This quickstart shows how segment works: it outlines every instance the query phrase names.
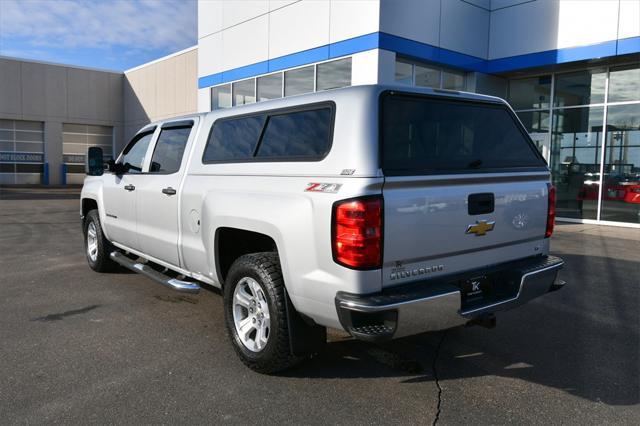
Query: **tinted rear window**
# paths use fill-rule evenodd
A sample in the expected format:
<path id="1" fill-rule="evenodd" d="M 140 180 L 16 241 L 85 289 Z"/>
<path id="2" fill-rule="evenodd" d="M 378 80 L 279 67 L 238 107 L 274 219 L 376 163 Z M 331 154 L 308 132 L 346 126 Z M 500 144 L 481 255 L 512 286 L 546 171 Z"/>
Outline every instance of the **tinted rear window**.
<path id="1" fill-rule="evenodd" d="M 493 171 L 509 169 L 536 168 L 545 167 L 546 164 L 512 115 L 505 106 L 483 103 L 404 95 L 384 95 L 382 99 L 382 164 L 385 174 L 396 175 L 460 172 Z"/>
<path id="2" fill-rule="evenodd" d="M 331 128 L 331 108 L 303 111 L 286 114 L 276 115 L 269 118 L 257 155 L 259 157 L 321 157 L 329 148 Z"/>
<path id="3" fill-rule="evenodd" d="M 322 159 L 330 149 L 333 123 L 333 107 L 327 105 L 322 107 L 291 110 L 276 110 L 249 116 L 217 120 L 214 124 L 207 143 L 203 157 L 203 163 L 222 162 L 271 161 L 312 161 Z"/>

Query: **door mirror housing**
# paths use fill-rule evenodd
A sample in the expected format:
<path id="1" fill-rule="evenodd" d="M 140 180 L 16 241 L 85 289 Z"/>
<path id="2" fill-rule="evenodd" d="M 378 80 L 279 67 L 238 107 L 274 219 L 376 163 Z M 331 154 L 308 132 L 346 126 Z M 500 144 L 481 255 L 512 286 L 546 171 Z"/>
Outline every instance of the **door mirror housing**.
<path id="1" fill-rule="evenodd" d="M 128 164 L 117 163 L 115 160 L 111 159 L 107 162 L 108 167 L 107 169 L 108 171 L 113 173 L 117 176 L 121 176 L 126 173 L 127 173 L 129 169 Z"/>
<path id="2" fill-rule="evenodd" d="M 88 147 L 87 158 L 85 166 L 86 174 L 92 176 L 100 176 L 104 173 L 103 156 L 103 152 L 102 148 L 98 147 Z"/>

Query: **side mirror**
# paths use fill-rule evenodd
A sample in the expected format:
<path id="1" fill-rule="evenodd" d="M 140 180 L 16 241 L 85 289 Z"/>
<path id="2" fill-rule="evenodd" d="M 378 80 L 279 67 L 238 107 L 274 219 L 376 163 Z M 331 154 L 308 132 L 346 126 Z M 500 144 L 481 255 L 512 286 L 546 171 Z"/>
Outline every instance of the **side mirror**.
<path id="1" fill-rule="evenodd" d="M 85 167 L 86 174 L 92 176 L 100 176 L 104 173 L 103 158 L 103 153 L 102 148 L 98 147 L 88 147 L 87 159 Z"/>
<path id="2" fill-rule="evenodd" d="M 108 171 L 112 172 L 117 176 L 121 176 L 126 173 L 127 173 L 129 169 L 127 164 L 125 164 L 119 163 L 112 159 L 108 161 Z"/>

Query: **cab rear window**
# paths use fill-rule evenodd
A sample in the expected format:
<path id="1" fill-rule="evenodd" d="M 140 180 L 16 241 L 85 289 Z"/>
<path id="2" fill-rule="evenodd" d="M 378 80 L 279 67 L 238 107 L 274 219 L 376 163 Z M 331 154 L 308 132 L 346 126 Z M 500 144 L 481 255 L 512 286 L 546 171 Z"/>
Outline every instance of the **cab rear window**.
<path id="1" fill-rule="evenodd" d="M 415 95 L 383 94 L 381 101 L 381 121 L 382 167 L 386 175 L 400 175 L 484 172 L 546 168 L 546 164 L 525 132 L 505 105 Z"/>

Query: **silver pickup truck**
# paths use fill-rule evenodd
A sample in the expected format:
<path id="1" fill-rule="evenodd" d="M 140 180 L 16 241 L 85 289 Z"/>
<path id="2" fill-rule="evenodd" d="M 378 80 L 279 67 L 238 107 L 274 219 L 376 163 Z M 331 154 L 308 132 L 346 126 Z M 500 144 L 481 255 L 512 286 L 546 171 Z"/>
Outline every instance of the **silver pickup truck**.
<path id="1" fill-rule="evenodd" d="M 121 265 L 178 291 L 197 292 L 202 284 L 222 288 L 226 326 L 232 343 L 241 360 L 253 370 L 268 373 L 283 370 L 321 349 L 326 340 L 326 327 L 344 330 L 359 340 L 378 341 L 467 324 L 494 326 L 496 312 L 515 307 L 564 285 L 556 276 L 564 261 L 549 254 L 549 239 L 554 227 L 555 193 L 546 164 L 508 104 L 499 98 L 449 91 L 373 85 L 326 91 L 157 122 L 141 128 L 116 159 L 105 165 L 99 147 L 88 150 L 87 175 L 81 195 L 81 214 L 89 266 L 100 273 Z"/>

